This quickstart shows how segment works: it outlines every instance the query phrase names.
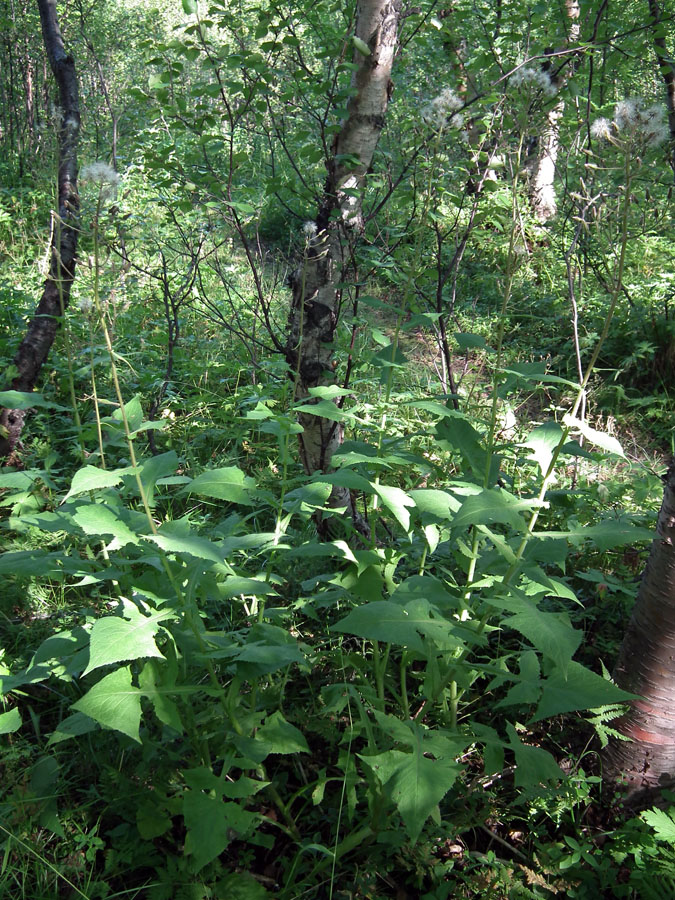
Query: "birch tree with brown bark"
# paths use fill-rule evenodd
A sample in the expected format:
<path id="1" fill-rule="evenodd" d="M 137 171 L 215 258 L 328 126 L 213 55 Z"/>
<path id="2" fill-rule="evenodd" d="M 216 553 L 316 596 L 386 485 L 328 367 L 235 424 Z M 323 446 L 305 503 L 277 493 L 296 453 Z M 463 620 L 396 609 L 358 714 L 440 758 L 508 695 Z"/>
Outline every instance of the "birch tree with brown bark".
<path id="1" fill-rule="evenodd" d="M 636 804 L 650 802 L 661 787 L 672 785 L 675 778 L 675 458 L 666 474 L 663 500 L 657 523 L 657 531 L 643 576 L 634 610 L 623 641 L 613 675 L 619 687 L 640 697 L 631 703 L 628 713 L 611 725 L 627 739 L 611 741 L 604 754 L 603 776 L 608 783 L 626 783 L 628 797 Z"/>

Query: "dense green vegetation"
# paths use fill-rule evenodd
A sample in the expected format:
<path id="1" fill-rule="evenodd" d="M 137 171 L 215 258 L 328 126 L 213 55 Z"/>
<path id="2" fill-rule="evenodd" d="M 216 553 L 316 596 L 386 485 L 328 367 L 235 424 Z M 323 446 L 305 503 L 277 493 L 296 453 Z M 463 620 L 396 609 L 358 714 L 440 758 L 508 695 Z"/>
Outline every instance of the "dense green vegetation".
<path id="1" fill-rule="evenodd" d="M 357 92 L 353 75 L 374 50 L 357 37 L 355 5 L 325 1 L 289 5 L 197 0 L 158 7 L 143 0 L 57 4 L 61 31 L 75 62 L 80 90 L 78 261 L 69 304 L 34 392 L 15 390 L 15 355 L 49 274 L 60 126 L 52 79 L 41 49 L 38 8 L 2 0 L 0 51 L 0 404 L 29 411 L 20 440 L 0 471 L 0 898 L 424 898 L 671 897 L 675 892 L 675 794 L 667 788 L 641 807 L 623 807 L 617 785 L 603 780 L 603 755 L 630 694 L 610 678 L 652 539 L 674 435 L 675 347 L 672 141 L 664 81 L 673 48 L 671 4 L 574 4 L 424 3 L 403 14 L 384 127 L 362 191 L 363 226 L 344 231 L 344 267 L 334 279 L 338 313 L 330 367 L 306 390 L 300 352 L 309 313 L 288 339 L 290 301 L 341 215 L 326 203 L 326 174 L 345 163 L 334 151 Z M 299 450 L 299 413 L 344 438 L 323 471 L 306 471 Z M 533 185 L 554 142 L 555 208 L 541 214 Z M 332 500 L 346 490 L 354 516 Z"/>

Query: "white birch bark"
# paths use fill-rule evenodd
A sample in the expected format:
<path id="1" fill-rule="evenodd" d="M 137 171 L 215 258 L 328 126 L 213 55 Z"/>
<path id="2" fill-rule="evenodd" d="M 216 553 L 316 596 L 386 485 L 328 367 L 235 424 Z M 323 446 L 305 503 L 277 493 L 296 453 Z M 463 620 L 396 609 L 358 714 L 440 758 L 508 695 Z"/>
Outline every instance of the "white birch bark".
<path id="1" fill-rule="evenodd" d="M 564 112 L 564 101 L 560 100 L 548 113 L 546 125 L 540 139 L 540 151 L 531 185 L 531 201 L 534 214 L 539 221 L 544 223 L 555 217 L 557 210 L 557 202 L 555 190 L 555 177 L 559 148 L 560 122 Z M 566 0 L 566 11 L 569 21 L 567 47 L 579 41 L 580 31 L 579 17 L 580 9 L 578 0 Z"/>
<path id="2" fill-rule="evenodd" d="M 396 48 L 401 9 L 400 0 L 359 0 L 358 4 L 353 62 L 357 65 L 352 78 L 354 93 L 348 104 L 346 117 L 334 143 L 323 200 L 316 219 L 317 234 L 309 240 L 303 261 L 293 276 L 293 292 L 289 321 L 286 357 L 295 379 L 295 400 L 308 399 L 310 388 L 334 383 L 333 366 L 334 339 L 337 326 L 340 297 L 339 284 L 343 279 L 349 258 L 348 245 L 358 239 L 363 227 L 362 199 L 366 178 L 383 126 L 392 85 L 390 79 Z M 303 466 L 308 474 L 330 471 L 332 455 L 342 442 L 343 430 L 339 422 L 302 413 L 298 418 L 305 431 L 300 436 L 300 448 Z M 348 492 L 333 491 L 332 506 L 346 506 L 353 512 Z"/>

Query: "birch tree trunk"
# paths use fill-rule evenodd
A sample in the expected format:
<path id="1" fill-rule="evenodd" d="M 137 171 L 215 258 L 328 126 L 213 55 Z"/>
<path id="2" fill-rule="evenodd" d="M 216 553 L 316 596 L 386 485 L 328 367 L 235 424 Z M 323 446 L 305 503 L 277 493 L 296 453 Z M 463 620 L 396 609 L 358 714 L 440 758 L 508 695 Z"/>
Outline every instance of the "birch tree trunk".
<path id="1" fill-rule="evenodd" d="M 613 740 L 604 752 L 603 776 L 607 782 L 618 783 L 624 778 L 631 802 L 649 801 L 658 788 L 672 782 L 675 777 L 675 458 L 667 473 L 662 506 L 658 517 L 657 532 L 643 576 L 635 607 L 625 635 L 613 675 L 618 686 L 642 698 L 632 702 L 629 712 L 612 726 L 632 742 Z"/>
<path id="2" fill-rule="evenodd" d="M 531 184 L 531 202 L 534 214 L 539 221 L 544 223 L 555 217 L 557 210 L 557 201 L 555 191 L 555 175 L 559 149 L 560 122 L 564 112 L 564 101 L 561 100 L 549 111 L 546 124 L 540 139 L 540 149 L 534 174 Z M 569 27 L 566 45 L 570 46 L 579 40 L 580 32 L 579 17 L 580 9 L 578 0 L 566 0 L 565 4 Z"/>
<path id="3" fill-rule="evenodd" d="M 295 379 L 295 400 L 310 398 L 310 389 L 334 383 L 333 364 L 334 340 L 339 317 L 340 289 L 349 261 L 349 249 L 363 231 L 362 198 L 367 175 L 384 122 L 392 85 L 390 79 L 396 48 L 401 9 L 399 0 L 359 0 L 357 10 L 352 88 L 354 92 L 347 106 L 347 115 L 335 140 L 323 198 L 316 220 L 316 233 L 309 238 L 303 261 L 293 276 L 293 289 L 285 355 Z M 330 471 L 332 454 L 344 439 L 340 422 L 301 412 L 299 420 L 305 431 L 299 436 L 302 463 L 307 474 Z M 353 512 L 348 491 L 335 491 L 331 501 L 333 506 L 346 506 Z"/>
<path id="4" fill-rule="evenodd" d="M 10 386 L 14 391 L 32 392 L 53 343 L 58 327 L 59 320 L 67 308 L 75 272 L 79 209 L 79 198 L 77 190 L 77 150 L 80 122 L 77 77 L 73 58 L 66 53 L 56 13 L 56 0 L 37 0 L 45 49 L 51 69 L 58 87 L 60 120 L 58 128 L 59 157 L 58 178 L 58 210 L 52 230 L 50 272 L 44 284 L 42 296 L 13 361 L 16 372 Z M 11 456 L 19 440 L 23 427 L 25 410 L 3 409 L 0 414 L 0 457 Z"/>

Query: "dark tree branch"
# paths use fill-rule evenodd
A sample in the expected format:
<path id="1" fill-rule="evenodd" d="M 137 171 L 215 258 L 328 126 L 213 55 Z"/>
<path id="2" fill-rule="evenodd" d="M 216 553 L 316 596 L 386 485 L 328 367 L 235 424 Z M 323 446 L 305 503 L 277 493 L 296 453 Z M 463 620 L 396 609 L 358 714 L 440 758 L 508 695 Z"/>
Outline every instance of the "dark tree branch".
<path id="1" fill-rule="evenodd" d="M 77 188 L 77 152 L 80 124 L 78 87 L 74 59 L 66 53 L 56 13 L 56 0 L 37 0 L 45 49 L 59 93 L 60 122 L 58 129 L 59 160 L 58 173 L 58 210 L 52 232 L 50 272 L 44 284 L 42 296 L 14 359 L 15 374 L 11 383 L 11 389 L 23 392 L 32 392 L 54 341 L 60 320 L 68 306 L 75 273 L 80 203 Z M 25 410 L 4 409 L 0 415 L 0 457 L 11 457 L 20 437 L 24 422 Z"/>

